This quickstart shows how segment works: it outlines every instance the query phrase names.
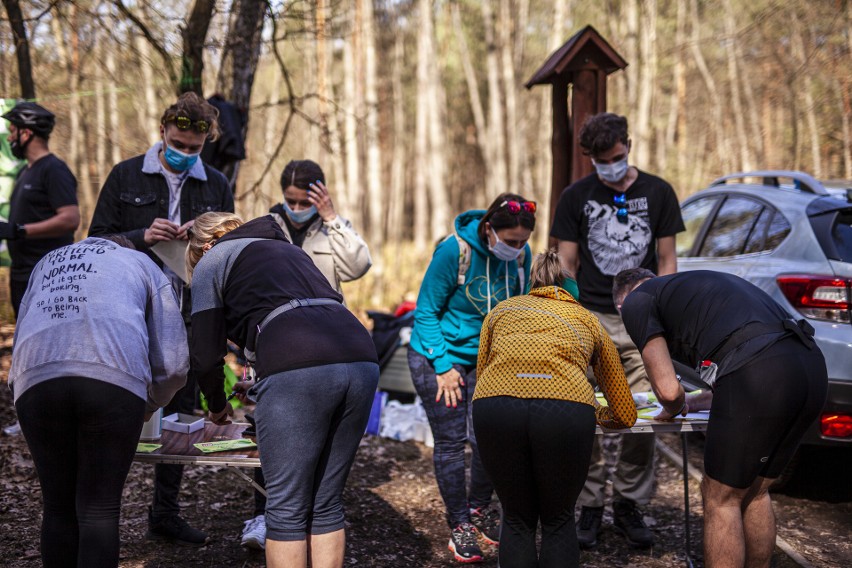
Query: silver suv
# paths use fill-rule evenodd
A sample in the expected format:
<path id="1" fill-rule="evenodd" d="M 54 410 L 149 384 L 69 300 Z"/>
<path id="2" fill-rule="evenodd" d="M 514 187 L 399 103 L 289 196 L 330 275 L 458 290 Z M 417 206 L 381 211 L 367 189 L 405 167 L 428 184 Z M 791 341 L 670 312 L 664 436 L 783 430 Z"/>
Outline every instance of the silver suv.
<path id="1" fill-rule="evenodd" d="M 755 171 L 734 174 L 718 178 L 707 188 L 689 197 L 681 205 L 686 231 L 677 237 L 678 271 L 709 269 L 738 275 L 764 290 L 797 318 L 806 317 L 815 329 L 815 338 L 826 359 L 829 379 L 828 399 L 820 418 L 805 437 L 803 444 L 843 446 L 852 449 L 852 289 L 852 188 L 852 182 L 820 182 L 805 173 L 793 171 Z"/>

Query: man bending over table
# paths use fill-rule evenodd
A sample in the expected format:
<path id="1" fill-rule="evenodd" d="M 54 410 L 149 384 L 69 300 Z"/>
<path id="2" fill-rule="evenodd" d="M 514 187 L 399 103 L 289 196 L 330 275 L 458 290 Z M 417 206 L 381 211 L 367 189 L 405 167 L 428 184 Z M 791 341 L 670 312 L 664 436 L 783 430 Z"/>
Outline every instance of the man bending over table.
<path id="1" fill-rule="evenodd" d="M 797 322 L 765 292 L 737 276 L 713 271 L 693 271 L 658 277 L 646 269 L 636 268 L 621 272 L 614 278 L 613 297 L 628 333 L 639 349 L 650 381 L 663 409 L 656 418 L 667 421 L 691 411 L 710 409 L 704 456 L 705 475 L 701 487 L 704 506 L 704 560 L 707 568 L 769 566 L 774 548 L 776 529 L 768 489 L 792 457 L 805 432 L 821 411 L 827 395 L 827 374 L 824 357 L 813 339 L 813 328 L 803 320 Z M 675 372 L 672 359 L 697 369 L 712 390 L 687 396 Z"/>

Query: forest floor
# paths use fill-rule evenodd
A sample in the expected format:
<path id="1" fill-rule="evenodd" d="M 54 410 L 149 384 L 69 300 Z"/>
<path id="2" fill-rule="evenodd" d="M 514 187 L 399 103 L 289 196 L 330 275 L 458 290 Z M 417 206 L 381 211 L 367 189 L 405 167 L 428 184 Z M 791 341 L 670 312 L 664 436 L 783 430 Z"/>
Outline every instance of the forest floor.
<path id="1" fill-rule="evenodd" d="M 433 568 L 456 565 L 447 550 L 448 530 L 443 519 L 443 506 L 434 480 L 431 449 L 418 442 L 401 442 L 370 436 L 364 438 L 344 494 L 347 517 L 347 566 Z M 199 466 L 186 468 L 181 499 L 184 517 L 194 526 L 209 532 L 212 542 L 199 550 L 145 541 L 147 507 L 152 495 L 153 466 L 134 462 L 125 486 L 120 527 L 122 568 L 207 567 L 264 567 L 264 554 L 247 550 L 238 545 L 243 522 L 252 515 L 252 489 L 228 468 Z M 826 490 L 833 481 L 803 480 L 804 486 L 775 497 L 780 535 L 815 567 L 852 566 L 852 548 L 848 536 L 852 530 L 852 490 L 848 485 L 849 460 L 819 469 L 846 471 L 837 478 L 843 490 Z M 658 487 L 655 498 L 645 510 L 645 519 L 657 538 L 651 551 L 632 550 L 611 527 L 611 510 L 607 509 L 597 549 L 581 552 L 581 564 L 593 568 L 629 567 L 646 568 L 685 566 L 684 537 L 683 477 L 680 469 L 660 457 L 656 466 Z M 23 436 L 0 436 L 0 567 L 31 568 L 41 566 L 39 550 L 41 498 L 38 480 Z M 10 362 L 12 326 L 1 326 L 0 331 L 0 425 L 5 426 L 16 420 L 9 391 L 4 385 Z M 697 481 L 689 480 L 690 508 L 689 525 L 693 566 L 702 567 L 701 506 Z M 702 437 L 690 434 L 690 462 L 692 466 L 701 464 Z M 497 567 L 497 549 L 483 544 L 486 559 L 480 566 Z M 779 568 L 797 566 L 776 547 L 773 564 Z M 678 451 L 680 446 L 677 435 L 663 435 L 660 439 Z M 807 496 L 810 486 L 822 488 L 822 495 Z"/>

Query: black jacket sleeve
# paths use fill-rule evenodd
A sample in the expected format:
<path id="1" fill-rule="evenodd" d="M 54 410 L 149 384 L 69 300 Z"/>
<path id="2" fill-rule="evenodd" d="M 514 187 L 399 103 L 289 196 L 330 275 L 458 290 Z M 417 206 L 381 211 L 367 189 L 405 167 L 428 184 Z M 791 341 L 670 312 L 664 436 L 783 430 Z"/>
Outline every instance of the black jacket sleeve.
<path id="1" fill-rule="evenodd" d="M 227 404 L 224 389 L 224 376 L 223 367 L 225 363 L 224 359 L 227 353 L 227 339 L 224 312 L 224 308 L 214 308 L 192 314 L 192 322 L 190 344 L 190 367 L 197 380 L 201 391 L 207 400 L 208 410 L 212 412 L 220 412 Z"/>
<path id="2" fill-rule="evenodd" d="M 143 251 L 148 248 L 144 240 L 144 234 L 147 227 L 127 229 L 123 230 L 121 215 L 122 208 L 120 198 L 121 189 L 124 185 L 122 164 L 118 164 L 110 173 L 100 193 L 89 229 L 89 236 L 96 236 L 110 234 L 121 234 L 130 240 L 138 250 Z"/>

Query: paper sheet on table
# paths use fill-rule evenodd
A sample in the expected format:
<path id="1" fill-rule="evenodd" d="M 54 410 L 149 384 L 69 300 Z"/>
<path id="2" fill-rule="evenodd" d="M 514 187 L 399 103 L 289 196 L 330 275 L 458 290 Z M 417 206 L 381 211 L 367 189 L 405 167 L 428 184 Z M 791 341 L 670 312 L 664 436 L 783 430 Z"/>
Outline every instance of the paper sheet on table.
<path id="1" fill-rule="evenodd" d="M 150 248 L 163 262 L 172 271 L 185 283 L 187 282 L 186 268 L 185 263 L 185 255 L 188 244 L 188 241 L 174 239 L 170 241 L 161 241 Z"/>
<path id="2" fill-rule="evenodd" d="M 653 393 L 634 393 L 633 396 L 637 411 L 637 419 L 651 420 L 662 410 L 662 406 L 657 402 L 656 397 Z M 700 420 L 705 421 L 709 419 L 709 411 L 700 411 L 696 412 L 690 412 L 685 416 L 680 416 L 676 418 L 679 420 Z M 596 401 L 603 406 L 607 406 L 607 402 L 602 393 L 596 393 Z"/>
<path id="3" fill-rule="evenodd" d="M 153 452 L 162 447 L 162 444 L 146 443 L 137 443 L 137 453 L 149 453 Z"/>
<path id="4" fill-rule="evenodd" d="M 256 444 L 248 439 L 242 438 L 240 439 L 198 443 L 193 444 L 196 448 L 205 453 L 210 453 L 224 451 L 236 450 L 256 447 Z"/>

